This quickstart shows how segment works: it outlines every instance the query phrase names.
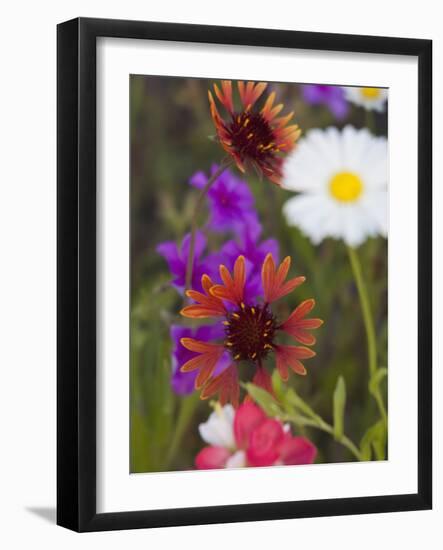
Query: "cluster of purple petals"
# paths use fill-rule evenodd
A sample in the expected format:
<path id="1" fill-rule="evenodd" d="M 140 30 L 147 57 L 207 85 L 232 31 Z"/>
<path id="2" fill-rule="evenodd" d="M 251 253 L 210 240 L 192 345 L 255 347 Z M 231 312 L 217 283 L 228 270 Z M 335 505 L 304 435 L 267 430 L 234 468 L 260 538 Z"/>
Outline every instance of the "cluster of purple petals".
<path id="1" fill-rule="evenodd" d="M 319 85 L 302 85 L 302 91 L 303 97 L 306 102 L 312 105 L 325 105 L 336 119 L 341 120 L 347 116 L 349 110 L 349 106 L 345 96 L 343 88 L 339 86 Z"/>
<path id="2" fill-rule="evenodd" d="M 220 233 L 231 231 L 237 232 L 242 230 L 245 225 L 254 223 L 258 223 L 257 214 L 254 207 L 254 198 L 247 183 L 239 178 L 230 171 L 226 170 L 221 174 L 208 191 L 208 199 L 210 215 L 207 225 L 208 229 Z M 201 190 L 206 184 L 210 175 L 211 176 L 217 171 L 218 167 L 215 163 L 211 168 L 209 176 L 202 171 L 196 172 L 190 179 L 190 184 Z"/>
<path id="3" fill-rule="evenodd" d="M 159 254 L 163 256 L 167 263 L 172 276 L 171 284 L 177 289 L 179 293 L 183 294 L 185 287 L 187 266 L 190 246 L 190 234 L 186 234 L 179 246 L 175 241 L 167 241 L 158 245 L 156 249 Z M 201 231 L 197 231 L 195 238 L 194 256 L 191 287 L 196 290 L 202 291 L 201 278 L 203 274 L 213 275 L 216 271 L 215 268 L 214 255 L 210 255 L 204 256 L 207 244 L 207 238 Z"/>
<path id="4" fill-rule="evenodd" d="M 245 290 L 245 302 L 254 303 L 262 293 L 261 278 L 261 267 L 266 256 L 270 251 L 277 262 L 280 251 L 276 239 L 261 240 L 262 228 L 255 209 L 254 198 L 247 183 L 239 178 L 227 169 L 211 186 L 207 197 L 209 216 L 205 229 L 196 233 L 195 249 L 192 280 L 192 288 L 202 292 L 201 279 L 203 274 L 208 274 L 215 283 L 220 283 L 219 267 L 222 263 L 231 271 L 238 256 L 243 255 L 246 261 L 247 279 Z M 195 355 L 181 345 L 180 338 L 191 337 L 204 341 L 210 341 L 224 338 L 224 328 L 220 321 L 214 325 L 202 326 L 195 329 L 178 326 L 171 327 L 171 336 L 173 343 L 173 365 L 171 383 L 173 390 L 179 394 L 187 394 L 193 391 L 196 374 L 194 372 L 184 373 L 180 372 L 180 367 Z M 171 283 L 181 295 L 184 291 L 190 240 L 189 233 L 180 244 L 172 241 L 163 242 L 157 246 L 157 251 L 166 261 L 172 276 Z M 206 231 L 226 235 L 226 240 L 219 250 L 208 253 Z M 210 177 L 203 172 L 198 172 L 190 178 L 190 185 L 202 189 Z M 229 355 L 225 354 L 217 365 L 216 373 L 222 372 L 229 364 Z M 219 168 L 213 164 L 210 176 Z"/>

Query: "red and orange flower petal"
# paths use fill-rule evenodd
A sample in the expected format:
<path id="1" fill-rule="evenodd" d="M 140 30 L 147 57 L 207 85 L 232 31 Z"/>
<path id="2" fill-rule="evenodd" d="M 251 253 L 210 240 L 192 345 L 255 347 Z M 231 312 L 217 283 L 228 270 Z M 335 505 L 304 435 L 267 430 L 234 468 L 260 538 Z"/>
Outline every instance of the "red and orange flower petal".
<path id="1" fill-rule="evenodd" d="M 314 351 L 305 347 L 281 345 L 274 345 L 274 348 L 276 356 L 276 367 L 281 377 L 285 382 L 288 378 L 288 368 L 290 368 L 296 373 L 300 375 L 305 375 L 307 371 L 299 359 L 307 359 L 316 355 Z"/>
<path id="2" fill-rule="evenodd" d="M 267 86 L 265 82 L 238 82 L 238 90 L 242 106 L 239 112 L 235 111 L 231 81 L 221 81 L 221 87 L 214 83 L 214 90 L 215 96 L 228 113 L 226 120 L 221 117 L 217 109 L 214 96 L 209 90 L 208 94 L 211 113 L 220 143 L 225 151 L 234 159 L 240 171 L 244 172 L 247 164 L 255 167 L 260 175 L 264 175 L 275 184 L 280 185 L 282 174 L 282 160 L 281 155 L 291 150 L 300 134 L 300 130 L 297 125 L 286 126 L 294 113 L 276 118 L 283 108 L 282 104 L 274 105 L 275 97 L 275 92 L 270 93 L 260 111 L 253 108 L 257 100 L 261 97 Z"/>
<path id="3" fill-rule="evenodd" d="M 303 344 L 307 345 L 311 345 L 315 344 L 316 340 L 314 336 L 308 332 L 308 330 L 317 329 L 323 324 L 322 320 L 317 318 L 305 319 L 304 317 L 312 310 L 315 305 L 315 300 L 309 299 L 301 303 L 291 314 L 288 318 L 279 328 Z"/>
<path id="4" fill-rule="evenodd" d="M 281 184 L 282 173 L 281 170 L 281 163 L 279 162 L 278 164 L 274 165 L 274 167 L 268 170 L 268 173 L 265 173 L 266 177 L 273 183 L 276 185 L 280 186 Z"/>
<path id="5" fill-rule="evenodd" d="M 214 284 L 210 277 L 208 275 L 204 274 L 201 279 L 201 281 L 202 287 L 205 293 L 208 297 L 211 297 L 210 292 L 210 290 Z"/>
<path id="6" fill-rule="evenodd" d="M 262 388 L 274 396 L 272 385 L 272 380 L 271 376 L 268 372 L 264 367 L 259 367 L 256 371 L 252 380 L 252 383 Z"/>
<path id="7" fill-rule="evenodd" d="M 288 256 L 284 258 L 284 259 L 279 266 L 275 275 L 275 283 L 276 285 L 281 286 L 288 274 L 290 268 L 291 262 L 291 258 Z M 275 268 L 274 266 L 274 270 L 275 272 Z"/>
<path id="8" fill-rule="evenodd" d="M 210 112 L 217 130 L 220 128 L 218 127 L 224 127 L 223 120 L 220 115 L 219 113 L 211 91 L 208 91 L 208 96 L 210 108 Z"/>
<path id="9" fill-rule="evenodd" d="M 221 300 L 211 295 L 210 290 L 213 285 L 212 280 L 207 275 L 203 275 L 201 280 L 203 289 L 205 294 L 199 292 L 194 290 L 187 290 L 186 295 L 197 303 L 185 307 L 180 311 L 181 315 L 191 318 L 204 318 L 222 316 L 226 315 L 226 309 Z"/>
<path id="10" fill-rule="evenodd" d="M 224 284 L 225 285 L 215 285 L 211 287 L 210 292 L 213 297 L 222 300 L 226 300 L 239 305 L 243 303 L 244 297 L 244 289 L 246 278 L 246 272 L 244 256 L 239 256 L 235 262 L 232 276 L 227 268 L 223 265 L 220 266 L 220 275 Z"/>
<path id="11" fill-rule="evenodd" d="M 247 110 L 251 109 L 252 107 L 260 97 L 267 87 L 267 83 L 261 82 L 258 83 L 250 82 L 245 83 L 239 80 L 238 84 L 238 88 L 240 97 L 243 107 Z"/>
<path id="12" fill-rule="evenodd" d="M 244 164 L 240 156 L 236 153 L 231 150 L 230 153 L 233 157 L 235 161 L 237 168 L 243 173 L 247 172 Z"/>
<path id="13" fill-rule="evenodd" d="M 275 398 L 275 394 L 272 385 L 272 380 L 271 375 L 267 372 L 265 368 L 261 366 L 259 366 L 256 371 L 251 382 L 255 385 L 263 389 L 269 393 Z M 250 394 L 247 394 L 244 399 L 244 403 L 254 403 L 254 399 L 252 398 Z"/>
<path id="14" fill-rule="evenodd" d="M 276 95 L 275 91 L 269 95 L 261 112 L 263 116 L 268 122 L 272 122 L 273 120 L 279 113 L 283 108 L 283 103 L 273 107 L 273 105 Z"/>
<path id="15" fill-rule="evenodd" d="M 306 278 L 303 276 L 298 276 L 300 277 L 295 277 L 289 280 L 278 289 L 278 291 L 276 290 L 273 301 L 275 301 L 288 294 L 292 292 L 296 288 L 305 282 Z"/>
<path id="16" fill-rule="evenodd" d="M 207 358 L 206 362 L 202 365 L 201 365 L 197 376 L 195 382 L 194 387 L 198 390 L 202 388 L 210 378 L 214 372 L 218 359 L 214 360 L 212 357 L 211 359 Z"/>
<path id="17" fill-rule="evenodd" d="M 221 81 L 222 91 L 220 91 L 219 87 L 214 83 L 214 89 L 218 99 L 229 113 L 232 115 L 234 111 L 232 92 L 232 85 L 231 81 L 225 80 Z"/>
<path id="18" fill-rule="evenodd" d="M 231 365 L 222 372 L 222 373 L 210 380 L 203 389 L 200 396 L 201 399 L 207 399 L 212 396 L 218 394 L 219 401 L 222 406 L 229 402 L 235 407 L 238 407 L 239 401 L 240 388 L 238 378 L 238 373 L 235 365 Z"/>
<path id="19" fill-rule="evenodd" d="M 197 319 L 202 318 L 206 318 L 225 315 L 217 309 L 215 309 L 210 307 L 206 307 L 201 305 L 193 304 L 182 309 L 180 313 L 185 317 Z"/>
<path id="20" fill-rule="evenodd" d="M 189 372 L 198 369 L 199 371 L 195 383 L 195 388 L 200 389 L 211 377 L 215 369 L 217 364 L 225 350 L 223 345 L 222 345 L 199 341 L 192 338 L 182 338 L 180 341 L 185 348 L 199 354 L 186 362 L 181 368 L 181 372 Z"/>
<path id="21" fill-rule="evenodd" d="M 294 125 L 286 127 L 280 126 L 284 121 L 285 116 L 280 118 L 276 119 L 278 126 L 274 128 L 274 132 L 275 136 L 276 144 L 278 151 L 286 153 L 290 151 L 294 148 L 296 142 L 299 138 L 301 134 L 301 130 L 298 125 Z"/>
<path id="22" fill-rule="evenodd" d="M 199 369 L 204 366 L 206 362 L 206 358 L 204 354 L 200 354 L 193 357 L 186 362 L 180 367 L 180 371 L 185 373 L 187 372 L 191 372 L 195 370 Z"/>
<path id="23" fill-rule="evenodd" d="M 262 283 L 264 295 L 265 302 L 268 303 L 270 302 L 269 295 L 272 289 L 274 284 L 275 270 L 275 264 L 273 259 L 272 254 L 268 254 L 265 259 L 262 268 Z"/>
<path id="24" fill-rule="evenodd" d="M 229 133 L 224 123 L 222 118 L 219 113 L 213 97 L 211 92 L 208 90 L 208 95 L 210 107 L 210 111 L 217 133 L 218 137 L 223 148 L 230 154 L 232 154 L 232 144 Z"/>
<path id="25" fill-rule="evenodd" d="M 297 136 L 301 134 L 301 131 L 298 125 L 290 125 L 292 126 L 287 126 L 283 128 L 279 128 L 278 131 L 278 135 L 280 139 L 290 138 L 291 140 L 292 135 Z"/>
<path id="26" fill-rule="evenodd" d="M 187 349 L 194 352 L 202 354 L 206 353 L 211 354 L 217 352 L 220 348 L 224 349 L 222 345 L 204 341 L 197 340 L 189 337 L 185 337 L 180 339 L 181 344 Z"/>
<path id="27" fill-rule="evenodd" d="M 275 129 L 282 128 L 284 128 L 287 124 L 293 117 L 294 116 L 294 112 L 292 111 L 286 115 L 276 118 L 273 122 Z"/>
<path id="28" fill-rule="evenodd" d="M 289 256 L 284 259 L 277 270 L 271 253 L 266 256 L 262 269 L 262 281 L 265 303 L 271 303 L 288 294 L 305 281 L 305 277 L 296 277 L 284 283 L 289 270 L 291 260 Z"/>

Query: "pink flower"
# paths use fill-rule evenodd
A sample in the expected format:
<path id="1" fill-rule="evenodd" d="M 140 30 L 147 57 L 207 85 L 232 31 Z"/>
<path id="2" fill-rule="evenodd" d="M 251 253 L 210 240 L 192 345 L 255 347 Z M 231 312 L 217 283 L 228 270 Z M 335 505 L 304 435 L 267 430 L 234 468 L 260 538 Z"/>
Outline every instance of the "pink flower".
<path id="1" fill-rule="evenodd" d="M 284 432 L 283 425 L 278 420 L 272 419 L 265 419 L 251 432 L 246 450 L 246 454 L 248 462 L 251 466 L 270 466 L 277 462 L 280 456 L 280 448 L 284 439 Z"/>
<path id="2" fill-rule="evenodd" d="M 231 454 L 227 448 L 219 446 L 207 446 L 199 452 L 195 460 L 196 465 L 197 469 L 217 469 L 224 468 L 226 463 L 229 458 Z"/>
<path id="3" fill-rule="evenodd" d="M 280 420 L 267 417 L 263 410 L 251 402 L 245 402 L 235 411 L 231 405 L 217 406 L 206 422 L 199 426 L 200 435 L 210 445 L 203 448 L 197 455 L 195 461 L 197 469 L 210 469 L 269 466 L 287 464 L 285 465 L 312 464 L 318 451 L 311 441 L 306 438 L 292 435 L 289 430 L 289 426 L 283 424 Z"/>

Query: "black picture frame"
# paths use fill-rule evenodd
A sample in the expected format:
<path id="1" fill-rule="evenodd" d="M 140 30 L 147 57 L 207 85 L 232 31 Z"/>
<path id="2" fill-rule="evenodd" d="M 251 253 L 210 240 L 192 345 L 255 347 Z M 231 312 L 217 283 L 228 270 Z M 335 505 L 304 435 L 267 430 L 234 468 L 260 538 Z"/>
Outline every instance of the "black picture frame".
<path id="1" fill-rule="evenodd" d="M 57 141 L 58 219 L 57 266 L 57 380 L 57 524 L 76 531 L 92 531 L 327 516 L 430 509 L 432 505 L 432 210 L 432 44 L 430 40 L 336 34 L 150 22 L 79 18 L 59 24 L 57 34 L 58 59 L 57 64 Z M 96 255 L 96 43 L 97 37 L 125 38 L 350 52 L 409 55 L 418 57 L 418 355 L 418 490 L 416 494 L 236 505 L 110 513 L 97 513 L 96 508 Z"/>

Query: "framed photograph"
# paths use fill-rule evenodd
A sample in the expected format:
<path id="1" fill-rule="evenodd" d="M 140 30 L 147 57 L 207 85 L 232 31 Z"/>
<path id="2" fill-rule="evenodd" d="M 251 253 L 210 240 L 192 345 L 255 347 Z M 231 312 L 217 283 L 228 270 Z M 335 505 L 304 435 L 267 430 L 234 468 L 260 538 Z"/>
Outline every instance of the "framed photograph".
<path id="1" fill-rule="evenodd" d="M 428 509 L 432 507 L 431 343 L 432 339 L 431 252 L 431 164 L 432 44 L 429 40 L 78 18 L 58 25 L 58 524 L 77 531 L 91 531 Z"/>

